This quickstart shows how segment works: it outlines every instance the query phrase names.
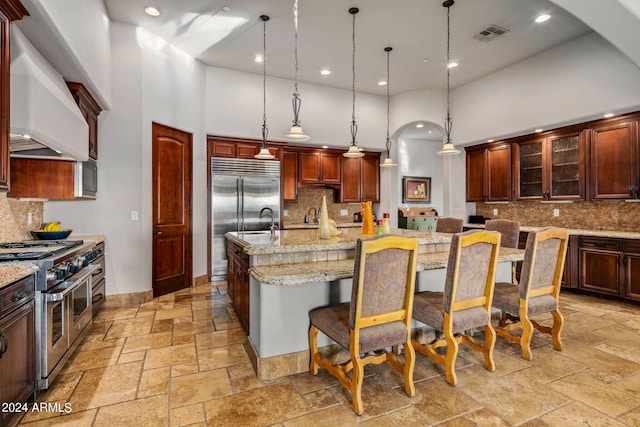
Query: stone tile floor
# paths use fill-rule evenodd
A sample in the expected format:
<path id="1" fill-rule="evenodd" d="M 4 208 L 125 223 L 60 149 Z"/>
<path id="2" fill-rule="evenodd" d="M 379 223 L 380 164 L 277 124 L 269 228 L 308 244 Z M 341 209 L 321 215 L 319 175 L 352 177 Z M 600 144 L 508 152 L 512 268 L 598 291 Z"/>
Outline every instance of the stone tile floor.
<path id="1" fill-rule="evenodd" d="M 66 414 L 29 411 L 18 424 L 22 426 L 269 426 L 470 426 L 640 426 L 640 306 L 568 293 L 561 294 L 562 310 L 565 317 L 563 352 L 553 351 L 549 337 L 534 333 L 532 363 L 520 358 L 519 347 L 498 337 L 495 354 L 496 370 L 492 373 L 483 369 L 480 355 L 462 345 L 457 364 L 458 385 L 454 387 L 445 383 L 442 368 L 418 354 L 415 372 L 416 396 L 410 399 L 403 393 L 402 378 L 387 364 L 367 366 L 363 390 L 365 415 L 358 417 L 351 411 L 349 393 L 322 369 L 317 377 L 304 373 L 264 382 L 256 378 L 243 345 L 247 339 L 227 301 L 225 282 L 218 282 L 170 294 L 138 306 L 103 309 L 96 318 L 90 332 L 50 389 L 38 397 L 39 402 L 66 404 L 70 410 Z"/>

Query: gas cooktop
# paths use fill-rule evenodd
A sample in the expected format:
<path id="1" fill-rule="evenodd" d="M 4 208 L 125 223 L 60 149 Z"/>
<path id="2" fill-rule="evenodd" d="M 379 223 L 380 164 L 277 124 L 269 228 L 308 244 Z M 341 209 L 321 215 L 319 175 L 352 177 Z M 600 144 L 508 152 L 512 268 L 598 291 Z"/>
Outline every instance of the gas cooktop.
<path id="1" fill-rule="evenodd" d="M 28 240 L 28 241 L 4 243 L 0 243 L 0 262 L 7 261 L 16 261 L 37 260 L 45 258 L 83 244 L 83 240 Z"/>

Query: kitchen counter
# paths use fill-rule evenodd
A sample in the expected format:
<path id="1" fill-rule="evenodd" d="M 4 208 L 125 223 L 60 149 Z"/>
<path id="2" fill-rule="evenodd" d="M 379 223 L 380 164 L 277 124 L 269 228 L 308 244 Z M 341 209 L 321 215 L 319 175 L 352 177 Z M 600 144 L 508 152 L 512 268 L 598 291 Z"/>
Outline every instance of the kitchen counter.
<path id="1" fill-rule="evenodd" d="M 29 276 L 36 273 L 39 270 L 35 264 L 25 263 L 9 263 L 0 265 L 0 288 L 4 287 L 15 282 L 16 281 Z"/>
<path id="2" fill-rule="evenodd" d="M 318 223 L 306 223 L 304 224 L 287 224 L 284 228 L 285 230 L 298 229 L 318 229 Z M 346 223 L 337 223 L 337 226 L 339 229 L 344 228 L 362 228 L 362 222 L 348 222 Z"/>
<path id="3" fill-rule="evenodd" d="M 615 231 L 605 230 L 572 229 L 568 229 L 570 235 L 575 235 L 595 237 L 615 238 L 624 239 L 640 240 L 640 232 Z M 528 232 L 535 230 L 539 230 L 546 227 L 521 226 L 519 231 Z M 483 224 L 464 224 L 464 227 L 482 229 L 486 226 Z"/>

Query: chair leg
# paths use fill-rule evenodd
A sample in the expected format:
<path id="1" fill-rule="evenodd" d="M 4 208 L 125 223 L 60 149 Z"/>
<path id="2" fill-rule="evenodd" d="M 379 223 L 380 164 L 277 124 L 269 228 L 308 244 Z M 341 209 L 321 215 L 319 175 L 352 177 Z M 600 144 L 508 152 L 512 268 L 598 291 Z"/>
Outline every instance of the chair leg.
<path id="1" fill-rule="evenodd" d="M 315 357 L 318 352 L 317 342 L 317 338 L 318 330 L 315 326 L 312 325 L 309 330 L 309 336 L 310 358 L 310 365 L 309 370 L 312 375 L 318 375 L 318 366 L 315 361 Z"/>
<path id="2" fill-rule="evenodd" d="M 457 357 L 458 351 L 458 342 L 453 335 L 449 332 L 445 331 L 445 338 L 447 345 L 445 360 L 446 379 L 448 383 L 452 385 L 456 385 L 457 381 L 457 377 L 455 371 L 455 365 Z"/>
<path id="3" fill-rule="evenodd" d="M 522 358 L 526 360 L 531 361 L 533 357 L 531 351 L 530 344 L 532 337 L 534 328 L 532 323 L 528 317 L 526 312 L 527 308 L 522 306 L 521 303 L 520 315 L 522 330 L 522 334 L 520 339 L 520 343 L 522 352 Z"/>
<path id="4" fill-rule="evenodd" d="M 351 356 L 353 364 L 353 370 L 352 374 L 351 385 L 352 403 L 354 411 L 357 415 L 362 415 L 364 411 L 363 409 L 362 394 L 361 392 L 364 374 L 364 366 L 358 354 L 352 354 Z"/>
<path id="5" fill-rule="evenodd" d="M 409 397 L 413 397 L 415 394 L 415 387 L 413 379 L 413 376 L 415 364 L 415 351 L 411 343 L 410 336 L 404 346 L 405 359 L 404 364 L 404 372 L 405 392 Z"/>
<path id="6" fill-rule="evenodd" d="M 496 340 L 496 333 L 493 327 L 489 324 L 484 328 L 485 332 L 485 341 L 483 355 L 484 353 L 484 367 L 488 370 L 493 372 L 495 369 L 495 365 L 493 353 Z"/>
<path id="7" fill-rule="evenodd" d="M 564 320 L 562 315 L 559 310 L 555 310 L 551 312 L 554 320 L 551 333 L 553 342 L 553 348 L 556 350 L 561 351 L 563 347 L 561 339 L 561 332 L 563 325 Z"/>

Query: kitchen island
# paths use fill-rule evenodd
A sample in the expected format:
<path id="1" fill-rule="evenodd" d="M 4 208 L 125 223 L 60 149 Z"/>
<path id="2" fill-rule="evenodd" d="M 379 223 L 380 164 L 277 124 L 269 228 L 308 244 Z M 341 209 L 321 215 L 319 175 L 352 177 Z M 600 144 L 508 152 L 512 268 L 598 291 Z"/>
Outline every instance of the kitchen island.
<path id="1" fill-rule="evenodd" d="M 229 249 L 249 260 L 244 273 L 231 262 L 228 278 L 229 293 L 241 321 L 248 331 L 247 349 L 258 377 L 262 379 L 270 379 L 308 370 L 308 312 L 317 307 L 342 303 L 350 301 L 356 242 L 361 236 L 360 229 L 344 228 L 341 235 L 327 240 L 318 239 L 316 230 L 290 230 L 278 231 L 273 236 L 268 232 L 226 233 Z M 419 250 L 416 281 L 416 291 L 443 290 L 451 234 L 433 233 L 393 228 L 392 234 L 418 238 Z M 501 248 L 497 276 L 498 280 L 511 281 L 511 261 L 523 260 L 524 250 Z M 320 346 L 331 345 L 332 341 L 322 335 L 317 339 Z M 235 277 L 246 277 L 240 284 Z M 419 328 L 424 326 L 414 321 L 414 327 Z"/>

